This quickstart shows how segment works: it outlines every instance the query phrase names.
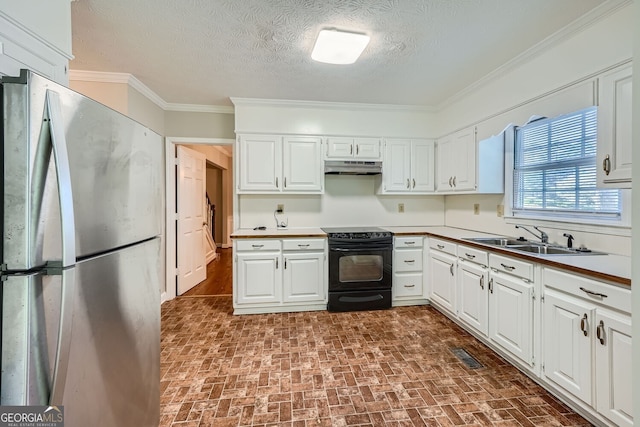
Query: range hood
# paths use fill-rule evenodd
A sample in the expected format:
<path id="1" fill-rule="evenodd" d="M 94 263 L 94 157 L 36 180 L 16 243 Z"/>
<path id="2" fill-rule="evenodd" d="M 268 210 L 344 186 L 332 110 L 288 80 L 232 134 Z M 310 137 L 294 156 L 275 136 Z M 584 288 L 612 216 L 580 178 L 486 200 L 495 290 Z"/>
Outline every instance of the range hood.
<path id="1" fill-rule="evenodd" d="M 342 161 L 338 160 L 327 160 L 325 163 L 325 174 L 356 175 L 376 175 L 382 173 L 382 161 L 352 161 L 346 160 Z"/>

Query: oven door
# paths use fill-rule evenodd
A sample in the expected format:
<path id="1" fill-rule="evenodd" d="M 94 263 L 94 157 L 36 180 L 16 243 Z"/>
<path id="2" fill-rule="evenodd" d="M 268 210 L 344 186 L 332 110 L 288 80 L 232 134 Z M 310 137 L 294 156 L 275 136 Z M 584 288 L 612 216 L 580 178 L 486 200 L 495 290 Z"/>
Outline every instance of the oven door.
<path id="1" fill-rule="evenodd" d="M 388 246 L 381 246 L 365 247 L 359 244 L 359 247 L 330 247 L 329 270 L 329 292 L 344 291 L 350 291 L 391 288 L 392 278 L 392 249 Z"/>

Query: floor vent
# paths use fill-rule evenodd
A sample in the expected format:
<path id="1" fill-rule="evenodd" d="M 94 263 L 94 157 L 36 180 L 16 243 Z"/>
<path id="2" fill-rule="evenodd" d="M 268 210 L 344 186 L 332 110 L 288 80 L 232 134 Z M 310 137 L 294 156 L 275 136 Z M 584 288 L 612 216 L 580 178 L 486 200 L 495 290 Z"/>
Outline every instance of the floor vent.
<path id="1" fill-rule="evenodd" d="M 463 348 L 454 348 L 456 347 L 450 349 L 454 355 L 460 359 L 467 367 L 471 369 L 476 369 L 481 368 L 484 366 L 479 362 L 472 356 Z"/>

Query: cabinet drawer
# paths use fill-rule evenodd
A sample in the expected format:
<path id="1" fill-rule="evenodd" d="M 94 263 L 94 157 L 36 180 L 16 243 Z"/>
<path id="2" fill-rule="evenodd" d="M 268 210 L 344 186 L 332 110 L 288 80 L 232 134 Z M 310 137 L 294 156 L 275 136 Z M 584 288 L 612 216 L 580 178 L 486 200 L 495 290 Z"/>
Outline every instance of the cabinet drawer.
<path id="1" fill-rule="evenodd" d="M 282 243 L 283 247 L 283 250 L 287 251 L 298 250 L 324 250 L 325 244 L 325 239 L 284 239 Z"/>
<path id="2" fill-rule="evenodd" d="M 548 268 L 543 269 L 543 281 L 546 288 L 554 288 L 562 292 L 567 293 L 610 308 L 628 313 L 631 313 L 631 290 L 603 282 L 596 281 L 579 275 L 571 274 Z"/>
<path id="3" fill-rule="evenodd" d="M 431 238 L 429 240 L 429 247 L 434 249 L 454 255 L 456 255 L 456 244 L 449 241 Z"/>
<path id="4" fill-rule="evenodd" d="M 410 237 L 394 237 L 394 248 L 419 248 L 423 247 L 423 237 L 419 236 L 414 236 Z"/>
<path id="5" fill-rule="evenodd" d="M 402 272 L 415 271 L 422 272 L 422 250 L 418 249 L 416 250 L 398 250 L 394 251 L 394 261 L 393 265 L 394 271 L 398 272 Z"/>
<path id="6" fill-rule="evenodd" d="M 392 287 L 393 291 L 393 296 L 396 297 L 421 296 L 423 292 L 423 288 L 422 281 L 424 276 L 420 273 L 416 273 L 412 274 L 394 274 Z"/>
<path id="7" fill-rule="evenodd" d="M 534 265 L 531 263 L 521 261 L 516 259 L 491 253 L 489 257 L 489 265 L 492 269 L 510 274 L 527 280 L 533 283 L 534 275 Z"/>
<path id="8" fill-rule="evenodd" d="M 260 239 L 258 240 L 237 240 L 235 243 L 237 251 L 272 251 L 274 250 L 279 251 L 281 248 L 281 244 L 280 240 L 266 239 Z"/>
<path id="9" fill-rule="evenodd" d="M 488 266 L 488 252 L 474 248 L 466 246 L 458 245 L 458 256 L 462 259 L 479 264 L 484 266 Z"/>

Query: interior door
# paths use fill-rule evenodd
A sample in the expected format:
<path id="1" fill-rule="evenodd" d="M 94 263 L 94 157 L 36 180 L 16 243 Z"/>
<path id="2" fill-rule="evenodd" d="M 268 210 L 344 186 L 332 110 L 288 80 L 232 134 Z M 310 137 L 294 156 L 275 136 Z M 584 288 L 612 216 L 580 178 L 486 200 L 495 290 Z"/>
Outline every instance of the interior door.
<path id="1" fill-rule="evenodd" d="M 205 242 L 204 227 L 206 223 L 204 215 L 205 209 L 205 199 L 206 159 L 205 155 L 183 146 L 177 146 L 177 156 L 178 160 L 177 173 L 177 247 L 178 269 L 177 295 L 181 295 L 199 283 L 206 279 Z"/>

